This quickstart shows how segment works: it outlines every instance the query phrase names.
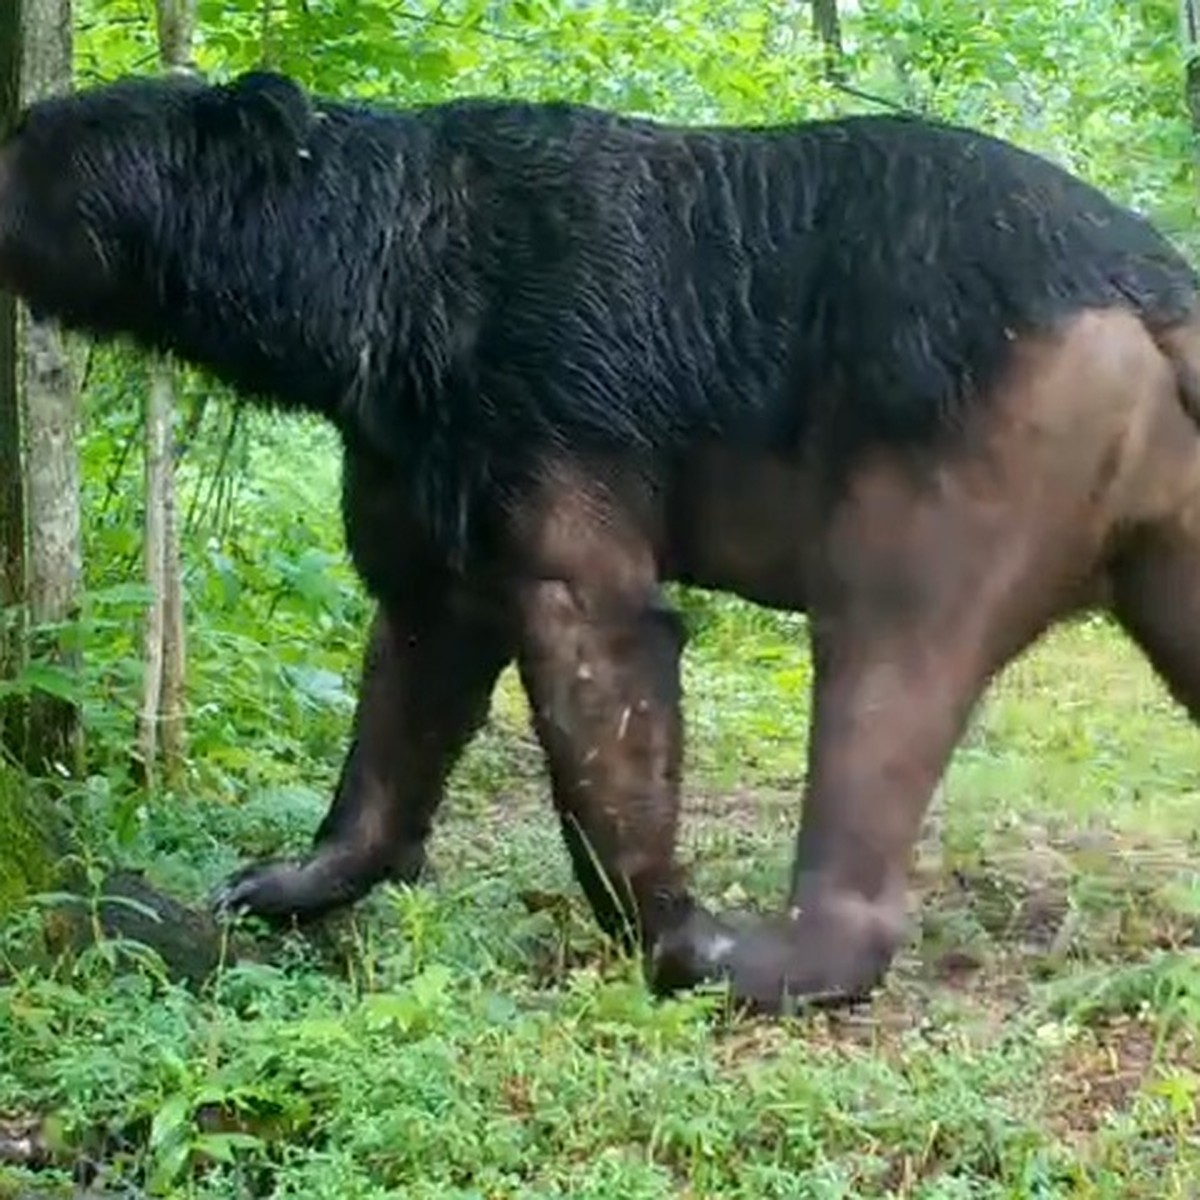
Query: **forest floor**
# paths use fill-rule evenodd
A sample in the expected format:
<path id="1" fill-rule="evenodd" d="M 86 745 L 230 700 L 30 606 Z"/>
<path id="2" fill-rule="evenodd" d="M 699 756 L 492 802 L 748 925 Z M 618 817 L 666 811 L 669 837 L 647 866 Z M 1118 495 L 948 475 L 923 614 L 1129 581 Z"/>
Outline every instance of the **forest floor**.
<path id="1" fill-rule="evenodd" d="M 1193 1197 L 1200 1194 L 1200 963 L 1191 949 L 1199 912 L 1200 740 L 1134 651 L 1107 625 L 1092 621 L 1059 632 L 1000 679 L 950 770 L 913 874 L 914 937 L 872 1004 L 787 1022 L 728 1021 L 711 995 L 652 1003 L 633 964 L 614 959 L 596 933 L 566 867 L 514 679 L 502 679 L 492 722 L 459 769 L 432 849 L 439 878 L 428 888 L 381 890 L 342 924 L 333 953 L 297 940 L 274 962 L 225 968 L 199 996 L 156 980 L 153 969 L 114 973 L 117 946 L 55 971 L 20 969 L 21 927 L 0 943 L 16 978 L 0 988 L 0 1143 L 38 1122 L 38 1138 L 92 1151 L 109 1179 L 129 1178 L 148 1194 L 211 1197 L 700 1197 Z M 710 631 L 687 659 L 689 774 L 683 837 L 701 895 L 717 905 L 775 904 L 784 889 L 802 778 L 810 667 L 800 637 L 748 636 L 743 620 Z M 146 855 L 156 881 L 195 898 L 245 856 L 304 845 L 324 806 L 323 780 L 236 806 L 198 803 L 162 825 Z M 0 1168 L 0 1195 L 38 1195 L 63 1174 Z"/>

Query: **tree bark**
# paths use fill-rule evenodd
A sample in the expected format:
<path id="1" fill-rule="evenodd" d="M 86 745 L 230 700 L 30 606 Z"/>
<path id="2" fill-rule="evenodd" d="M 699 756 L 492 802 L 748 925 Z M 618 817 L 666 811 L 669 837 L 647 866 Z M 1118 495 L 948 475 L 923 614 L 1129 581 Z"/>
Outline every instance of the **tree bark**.
<path id="1" fill-rule="evenodd" d="M 162 684 L 159 708 L 161 719 L 161 743 L 164 772 L 168 786 L 177 787 L 182 781 L 186 750 L 186 731 L 184 702 L 186 667 L 186 629 L 183 604 L 182 571 L 174 465 L 176 459 L 172 423 L 168 428 L 168 467 L 163 482 L 164 567 L 163 644 Z M 172 392 L 171 416 L 175 411 Z"/>
<path id="2" fill-rule="evenodd" d="M 76 630 L 82 569 L 78 443 L 79 401 L 65 339 L 56 325 L 33 321 L 24 311 L 21 316 L 23 411 L 25 423 L 29 621 L 38 639 L 33 656 L 71 675 L 78 675 L 79 651 Z M 22 0 L 21 103 L 25 103 L 69 89 L 72 75 L 72 17 L 70 0 Z M 77 703 L 38 691 L 30 697 L 26 762 L 37 773 L 58 765 L 77 775 L 82 765 L 82 730 Z"/>
<path id="3" fill-rule="evenodd" d="M 196 0 L 157 0 L 156 11 L 160 61 L 167 71 L 184 71 L 192 69 L 192 48 L 196 16 Z"/>
<path id="4" fill-rule="evenodd" d="M 52 326 L 24 320 L 24 381 L 27 430 L 27 498 L 29 519 L 29 569 L 28 590 L 33 660 L 53 665 L 75 679 L 81 666 L 77 624 L 82 568 L 77 391 L 61 333 Z M 83 741 L 79 707 L 74 701 L 40 691 L 31 694 L 28 717 L 26 761 L 31 770 L 42 772 L 59 764 L 75 776 L 83 770 Z"/>

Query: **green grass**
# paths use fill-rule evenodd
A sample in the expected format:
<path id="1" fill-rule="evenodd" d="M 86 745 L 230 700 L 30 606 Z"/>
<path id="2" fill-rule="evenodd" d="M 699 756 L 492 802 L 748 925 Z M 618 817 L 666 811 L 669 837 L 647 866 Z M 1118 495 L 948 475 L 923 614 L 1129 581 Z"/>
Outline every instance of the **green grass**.
<path id="1" fill-rule="evenodd" d="M 224 970 L 199 997 L 156 981 L 152 971 L 114 972 L 112 946 L 49 974 L 20 968 L 27 928 L 14 923 L 1 945 L 15 977 L 0 989 L 0 1137 L 38 1121 L 45 1139 L 88 1152 L 153 1194 L 187 1197 L 843 1197 L 1184 1197 L 1200 1193 L 1200 966 L 1187 950 L 1200 904 L 1195 841 L 1200 795 L 1200 741 L 1133 650 L 1107 626 L 1093 621 L 1060 632 L 1001 678 L 955 760 L 914 869 L 914 936 L 877 999 L 855 1010 L 783 1023 L 727 1022 L 712 996 L 652 1003 L 636 969 L 602 944 L 569 877 L 515 679 L 501 680 L 492 721 L 458 769 L 433 847 L 440 879 L 428 889 L 380 891 L 354 913 L 332 957 L 297 941 L 279 961 Z M 715 903 L 776 903 L 783 892 L 803 773 L 809 670 L 800 630 L 738 604 L 714 608 L 686 663 L 689 777 L 683 843 L 702 895 Z M 196 897 L 242 856 L 306 842 L 338 763 L 285 789 L 269 782 L 240 805 L 196 799 L 151 814 L 134 848 L 161 881 Z M 54 1182 L 53 1171 L 0 1171 L 0 1197 Z"/>

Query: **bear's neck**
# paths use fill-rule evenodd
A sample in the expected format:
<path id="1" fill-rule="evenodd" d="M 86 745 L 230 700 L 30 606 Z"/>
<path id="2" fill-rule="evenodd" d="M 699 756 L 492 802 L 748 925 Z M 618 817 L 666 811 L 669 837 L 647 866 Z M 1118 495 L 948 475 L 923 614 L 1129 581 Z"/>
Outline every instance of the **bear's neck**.
<path id="1" fill-rule="evenodd" d="M 252 399 L 286 409 L 319 413 L 344 429 L 369 436 L 371 423 L 389 424 L 379 407 L 424 405 L 444 382 L 437 375 L 446 354 L 430 342 L 443 337 L 448 293 L 464 287 L 460 270 L 446 262 L 457 224 L 467 218 L 445 189 L 440 189 L 431 141 L 417 121 L 396 117 L 382 123 L 340 113 L 316 123 L 309 148 L 293 162 L 264 167 L 262 163 L 238 163 L 239 179 L 221 179 L 216 161 L 178 208 L 178 218 L 167 223 L 160 249 L 161 276 L 149 283 L 160 301 L 155 336 L 179 356 L 204 367 Z"/>

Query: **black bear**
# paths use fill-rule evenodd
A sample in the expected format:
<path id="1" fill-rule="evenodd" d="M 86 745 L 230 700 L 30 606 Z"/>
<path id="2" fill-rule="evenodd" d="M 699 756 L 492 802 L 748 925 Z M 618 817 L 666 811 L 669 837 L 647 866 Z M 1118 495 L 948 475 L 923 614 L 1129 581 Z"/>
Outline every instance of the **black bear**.
<path id="1" fill-rule="evenodd" d="M 36 104 L 0 149 L 0 282 L 40 312 L 96 336 L 124 336 L 205 366 L 259 402 L 320 413 L 339 430 L 345 457 L 344 520 L 352 559 L 378 605 L 351 748 L 333 804 L 305 861 L 258 863 L 226 884 L 221 903 L 279 918 L 311 917 L 357 899 L 381 879 L 416 876 L 447 772 L 484 716 L 498 672 L 514 660 L 529 695 L 566 844 L 599 922 L 642 948 L 651 982 L 660 991 L 722 976 L 740 1001 L 762 1010 L 862 996 L 883 977 L 904 933 L 907 864 L 930 795 L 988 679 L 1054 623 L 1090 607 L 1111 610 L 1191 712 L 1200 710 L 1200 332 L 1193 271 L 1147 223 L 1047 161 L 977 132 L 901 117 L 858 117 L 767 128 L 683 128 L 562 103 L 468 100 L 399 111 L 318 99 L 278 75 L 256 72 L 225 85 L 136 79 Z M 660 592 L 665 580 L 691 581 L 808 614 L 815 673 L 809 768 L 786 910 L 742 923 L 708 912 L 692 895 L 676 853 L 681 751 L 680 622 Z"/>

